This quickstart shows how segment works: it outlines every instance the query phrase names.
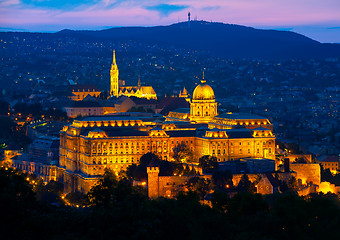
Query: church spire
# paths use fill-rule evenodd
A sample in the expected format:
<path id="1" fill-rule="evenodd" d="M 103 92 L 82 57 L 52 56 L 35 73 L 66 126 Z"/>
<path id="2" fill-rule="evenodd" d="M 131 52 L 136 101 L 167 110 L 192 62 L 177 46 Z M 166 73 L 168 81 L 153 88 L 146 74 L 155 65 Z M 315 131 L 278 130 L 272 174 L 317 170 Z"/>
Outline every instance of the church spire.
<path id="1" fill-rule="evenodd" d="M 116 65 L 115 51 L 114 49 L 113 51 L 113 58 L 112 65 Z"/>
<path id="2" fill-rule="evenodd" d="M 116 62 L 115 54 L 115 50 L 113 50 L 113 58 L 110 73 L 110 95 L 112 95 L 118 97 L 119 93 L 119 81 L 118 79 L 119 75 L 119 71 Z"/>

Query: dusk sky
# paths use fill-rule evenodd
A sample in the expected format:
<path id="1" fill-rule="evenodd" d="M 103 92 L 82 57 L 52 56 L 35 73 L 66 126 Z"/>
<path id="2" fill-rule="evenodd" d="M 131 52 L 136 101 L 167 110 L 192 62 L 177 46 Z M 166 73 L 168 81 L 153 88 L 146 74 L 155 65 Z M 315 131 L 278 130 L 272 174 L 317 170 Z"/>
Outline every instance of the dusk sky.
<path id="1" fill-rule="evenodd" d="M 164 1 L 156 0 L 0 0 L 0 31 L 28 31 L 49 32 L 58 31 L 66 28 L 75 30 L 82 29 L 102 29 L 120 26 L 149 26 L 166 25 L 186 20 L 188 11 L 191 11 L 191 18 L 201 20 L 236 24 L 266 29 L 291 30 L 305 35 L 321 42 L 333 42 L 340 43 L 340 0 L 208 0 L 168 0 Z"/>

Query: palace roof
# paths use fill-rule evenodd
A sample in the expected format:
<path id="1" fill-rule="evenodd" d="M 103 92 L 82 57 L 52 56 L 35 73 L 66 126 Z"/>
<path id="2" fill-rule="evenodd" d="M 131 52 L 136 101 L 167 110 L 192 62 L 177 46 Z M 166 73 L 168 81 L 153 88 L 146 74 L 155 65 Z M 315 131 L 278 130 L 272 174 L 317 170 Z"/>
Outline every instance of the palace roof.
<path id="1" fill-rule="evenodd" d="M 243 120 L 250 119 L 254 120 L 261 119 L 268 119 L 266 118 L 258 115 L 246 113 L 223 113 L 218 115 L 214 118 L 221 118 L 237 120 Z"/>

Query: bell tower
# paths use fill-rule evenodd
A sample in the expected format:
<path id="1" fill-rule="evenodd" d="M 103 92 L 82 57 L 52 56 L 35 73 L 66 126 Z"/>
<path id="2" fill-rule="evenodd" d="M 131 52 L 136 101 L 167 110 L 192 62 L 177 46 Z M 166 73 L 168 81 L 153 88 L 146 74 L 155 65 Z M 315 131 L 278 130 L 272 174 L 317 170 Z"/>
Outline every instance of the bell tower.
<path id="1" fill-rule="evenodd" d="M 118 97 L 119 89 L 119 79 L 118 81 L 119 71 L 116 63 L 115 54 L 115 50 L 113 50 L 113 61 L 111 65 L 110 76 L 110 96 L 113 96 Z"/>

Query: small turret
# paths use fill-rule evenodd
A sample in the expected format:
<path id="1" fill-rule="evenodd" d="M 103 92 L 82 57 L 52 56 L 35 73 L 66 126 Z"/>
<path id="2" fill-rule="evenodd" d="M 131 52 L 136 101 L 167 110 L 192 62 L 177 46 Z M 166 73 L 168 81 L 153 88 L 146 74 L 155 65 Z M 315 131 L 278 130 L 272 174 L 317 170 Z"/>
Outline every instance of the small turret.
<path id="1" fill-rule="evenodd" d="M 138 89 L 140 89 L 141 85 L 140 79 L 140 75 L 138 75 Z"/>

